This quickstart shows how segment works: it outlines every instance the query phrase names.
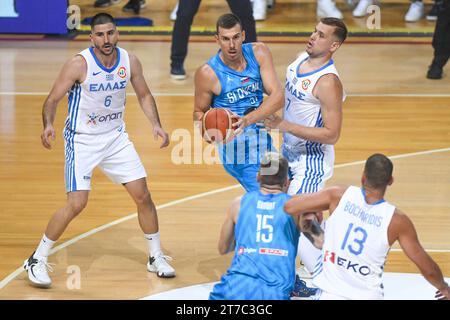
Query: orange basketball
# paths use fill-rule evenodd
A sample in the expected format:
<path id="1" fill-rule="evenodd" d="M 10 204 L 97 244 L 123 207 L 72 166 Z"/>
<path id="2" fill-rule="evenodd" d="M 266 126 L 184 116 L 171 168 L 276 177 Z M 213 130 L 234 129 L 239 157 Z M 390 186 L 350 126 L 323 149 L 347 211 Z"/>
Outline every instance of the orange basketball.
<path id="1" fill-rule="evenodd" d="M 223 108 L 211 108 L 206 112 L 204 114 L 202 120 L 202 134 L 204 138 L 208 143 L 215 142 L 227 142 L 232 137 L 232 133 L 236 128 L 232 128 L 232 124 L 238 120 L 232 117 L 232 113 L 228 110 Z"/>

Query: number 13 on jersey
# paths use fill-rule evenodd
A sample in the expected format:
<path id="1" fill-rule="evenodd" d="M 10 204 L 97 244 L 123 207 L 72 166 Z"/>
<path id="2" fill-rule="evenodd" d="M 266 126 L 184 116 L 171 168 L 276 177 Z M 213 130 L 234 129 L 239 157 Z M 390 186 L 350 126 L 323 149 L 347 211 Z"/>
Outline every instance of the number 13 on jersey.
<path id="1" fill-rule="evenodd" d="M 341 249 L 343 250 L 348 249 L 352 254 L 357 255 L 361 254 L 364 248 L 364 244 L 367 239 L 367 231 L 361 227 L 357 227 L 353 229 L 353 223 L 350 223 L 346 232 L 345 237 L 341 245 Z M 352 235 L 352 237 L 353 243 L 352 243 L 347 246 L 347 245 L 350 235 Z"/>

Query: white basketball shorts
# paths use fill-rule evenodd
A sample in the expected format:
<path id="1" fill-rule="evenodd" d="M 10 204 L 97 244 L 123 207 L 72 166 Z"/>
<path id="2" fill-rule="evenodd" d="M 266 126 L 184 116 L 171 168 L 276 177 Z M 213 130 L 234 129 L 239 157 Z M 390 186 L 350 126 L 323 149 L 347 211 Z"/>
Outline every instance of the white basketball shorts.
<path id="1" fill-rule="evenodd" d="M 66 191 L 91 190 L 91 179 L 94 168 L 98 166 L 113 182 L 121 184 L 133 181 L 147 176 L 145 169 L 133 145 L 123 127 L 122 128 L 98 135 L 80 134 L 66 129 L 64 130 L 65 148 L 65 173 Z"/>
<path id="2" fill-rule="evenodd" d="M 301 153 L 298 159 L 289 163 L 289 174 L 291 180 L 287 194 L 291 195 L 316 192 L 324 188 L 325 184 L 325 181 L 332 177 L 335 157 L 334 152 L 334 147 L 331 145 L 323 145 L 312 152 Z"/>

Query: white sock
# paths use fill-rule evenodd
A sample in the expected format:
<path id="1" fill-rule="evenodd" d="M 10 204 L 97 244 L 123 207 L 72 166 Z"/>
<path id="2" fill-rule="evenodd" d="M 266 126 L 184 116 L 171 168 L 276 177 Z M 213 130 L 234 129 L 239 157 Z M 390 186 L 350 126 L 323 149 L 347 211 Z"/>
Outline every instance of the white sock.
<path id="1" fill-rule="evenodd" d="M 148 243 L 149 251 L 151 257 L 155 257 L 161 254 L 162 254 L 162 252 L 160 242 L 160 235 L 159 230 L 157 233 L 151 234 L 146 234 L 144 235 Z"/>
<path id="2" fill-rule="evenodd" d="M 314 270 L 317 263 L 318 259 L 322 252 L 321 250 L 316 248 L 306 237 L 305 235 L 301 234 L 299 241 L 298 248 L 298 255 L 300 258 L 302 262 L 308 271 L 308 272 L 313 273 Z"/>
<path id="3" fill-rule="evenodd" d="M 53 241 L 47 238 L 45 234 L 44 234 L 38 246 L 34 255 L 37 258 L 47 258 L 49 255 L 52 248 L 56 241 Z"/>

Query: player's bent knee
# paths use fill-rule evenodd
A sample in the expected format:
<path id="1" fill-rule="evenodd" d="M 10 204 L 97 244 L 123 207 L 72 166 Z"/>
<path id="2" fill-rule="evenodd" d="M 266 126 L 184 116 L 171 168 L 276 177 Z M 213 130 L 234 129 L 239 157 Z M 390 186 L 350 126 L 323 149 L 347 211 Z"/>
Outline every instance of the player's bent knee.
<path id="1" fill-rule="evenodd" d="M 69 212 L 72 218 L 76 217 L 79 213 L 81 213 L 86 206 L 87 205 L 87 201 L 82 201 L 74 202 L 76 201 L 71 201 L 67 204 L 69 211 Z"/>
<path id="2" fill-rule="evenodd" d="M 149 192 L 147 191 L 149 190 L 145 190 L 134 196 L 134 199 L 137 205 L 144 205 L 150 203 L 152 203 L 152 200 Z"/>

